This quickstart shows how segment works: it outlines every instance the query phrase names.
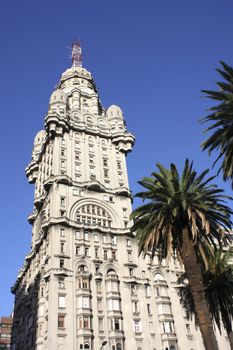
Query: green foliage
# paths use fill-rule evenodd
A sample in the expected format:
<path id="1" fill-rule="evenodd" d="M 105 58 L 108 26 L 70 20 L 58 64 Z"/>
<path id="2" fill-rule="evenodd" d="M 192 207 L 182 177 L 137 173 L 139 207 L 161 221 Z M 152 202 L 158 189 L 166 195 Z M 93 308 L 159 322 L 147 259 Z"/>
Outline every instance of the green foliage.
<path id="1" fill-rule="evenodd" d="M 221 249 L 217 249 L 214 253 L 209 255 L 208 260 L 209 262 L 208 269 L 204 269 L 203 278 L 205 289 L 205 294 L 211 317 L 216 323 L 221 333 L 221 322 L 228 333 L 232 332 L 233 308 L 233 266 L 232 262 L 233 256 L 233 248 L 230 248 L 226 253 Z M 183 274 L 177 282 L 182 284 L 180 292 L 181 301 L 188 314 L 195 315 L 194 303 L 190 286 L 187 279 L 186 274 Z"/>
<path id="2" fill-rule="evenodd" d="M 220 90 L 219 91 L 203 90 L 206 95 L 205 97 L 221 102 L 218 105 L 210 108 L 211 113 L 200 121 L 203 123 L 209 122 L 212 124 L 204 131 L 206 132 L 211 131 L 212 135 L 202 143 L 203 150 L 208 150 L 210 155 L 215 150 L 217 151 L 218 155 L 214 163 L 214 166 L 220 159 L 221 161 L 219 171 L 222 171 L 224 181 L 230 179 L 232 183 L 232 189 L 233 187 L 233 117 L 233 68 L 229 66 L 225 62 L 220 62 L 222 67 L 221 69 L 216 69 L 225 81 L 221 82 L 216 82 Z"/>
<path id="3" fill-rule="evenodd" d="M 205 250 L 207 246 L 211 247 L 222 243 L 226 238 L 226 231 L 231 228 L 231 221 L 230 216 L 232 212 L 230 208 L 225 204 L 225 199 L 231 198 L 222 194 L 224 192 L 215 185 L 210 183 L 214 177 L 205 178 L 209 170 L 205 170 L 199 176 L 193 168 L 193 163 L 186 160 L 182 175 L 180 176 L 174 164 L 171 164 L 169 170 L 157 163 L 158 172 L 153 172 L 151 177 L 145 177 L 139 182 L 146 190 L 135 195 L 145 200 L 145 204 L 134 210 L 131 217 L 134 219 L 134 224 L 132 229 L 136 234 L 139 244 L 139 253 L 146 253 L 151 250 L 153 256 L 158 250 L 161 258 L 169 258 L 173 252 L 181 262 L 182 230 L 186 227 L 189 229 L 190 237 L 196 249 L 197 255 L 205 259 Z"/>

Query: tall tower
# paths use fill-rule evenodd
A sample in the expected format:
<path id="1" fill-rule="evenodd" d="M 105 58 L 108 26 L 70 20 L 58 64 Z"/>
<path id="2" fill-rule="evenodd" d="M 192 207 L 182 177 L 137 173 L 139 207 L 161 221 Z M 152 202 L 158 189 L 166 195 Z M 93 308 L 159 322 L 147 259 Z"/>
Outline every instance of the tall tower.
<path id="1" fill-rule="evenodd" d="M 12 334 L 12 350 L 79 350 L 84 349 L 101 350 L 117 350 L 198 349 L 204 349 L 201 340 L 193 325 L 186 319 L 179 304 L 176 283 L 179 267 L 175 264 L 169 267 L 164 263 L 161 267 L 156 257 L 152 260 L 149 255 L 144 259 L 138 257 L 138 249 L 130 229 L 131 224 L 129 219 L 132 197 L 129 189 L 125 157 L 134 144 L 134 136 L 127 131 L 122 110 L 113 104 L 106 111 L 102 105 L 92 76 L 81 64 L 81 48 L 74 42 L 72 57 L 73 65 L 62 74 L 58 85 L 50 98 L 48 112 L 45 118 L 45 129 L 37 133 L 34 142 L 31 162 L 26 169 L 26 174 L 30 183 L 35 183 L 34 208 L 28 220 L 32 226 L 32 236 L 31 249 L 12 289 L 15 296 L 14 320 Z"/>

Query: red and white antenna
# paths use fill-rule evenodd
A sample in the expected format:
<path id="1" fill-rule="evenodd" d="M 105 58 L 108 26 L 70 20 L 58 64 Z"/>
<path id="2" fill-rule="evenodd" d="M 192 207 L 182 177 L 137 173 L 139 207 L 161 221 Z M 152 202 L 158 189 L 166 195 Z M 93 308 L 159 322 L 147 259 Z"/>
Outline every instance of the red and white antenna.
<path id="1" fill-rule="evenodd" d="M 79 40 L 74 40 L 72 44 L 72 51 L 71 55 L 72 61 L 72 66 L 75 67 L 82 67 L 82 53 L 81 44 Z"/>

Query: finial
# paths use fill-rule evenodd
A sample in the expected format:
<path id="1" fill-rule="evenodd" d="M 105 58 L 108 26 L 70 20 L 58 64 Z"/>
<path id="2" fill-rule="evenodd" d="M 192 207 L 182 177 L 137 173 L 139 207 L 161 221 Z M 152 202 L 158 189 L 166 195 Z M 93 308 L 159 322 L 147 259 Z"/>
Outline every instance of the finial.
<path id="1" fill-rule="evenodd" d="M 82 67 L 82 53 L 81 44 L 79 40 L 74 40 L 72 44 L 72 52 L 71 56 L 72 60 L 72 67 Z"/>

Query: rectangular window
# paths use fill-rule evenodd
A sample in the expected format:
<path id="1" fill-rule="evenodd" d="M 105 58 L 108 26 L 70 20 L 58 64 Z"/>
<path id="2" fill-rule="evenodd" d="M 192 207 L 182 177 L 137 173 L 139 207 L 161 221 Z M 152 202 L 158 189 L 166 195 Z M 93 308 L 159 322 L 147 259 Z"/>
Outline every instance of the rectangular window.
<path id="1" fill-rule="evenodd" d="M 104 147 L 102 150 L 102 153 L 103 155 L 107 155 L 107 151 Z"/>
<path id="2" fill-rule="evenodd" d="M 147 311 L 148 315 L 151 315 L 151 305 L 149 304 L 147 304 Z"/>
<path id="3" fill-rule="evenodd" d="M 99 258 L 99 249 L 97 248 L 95 248 L 95 258 Z"/>
<path id="4" fill-rule="evenodd" d="M 103 318 L 100 318 L 98 319 L 99 331 L 103 331 L 104 330 L 103 325 Z"/>
<path id="5" fill-rule="evenodd" d="M 78 229 L 75 233 L 75 239 L 80 240 L 81 238 L 81 233 Z"/>
<path id="6" fill-rule="evenodd" d="M 79 142 L 75 142 L 75 147 L 76 149 L 80 149 L 80 143 Z"/>
<path id="7" fill-rule="evenodd" d="M 80 164 L 76 163 L 75 166 L 75 171 L 80 171 Z"/>
<path id="8" fill-rule="evenodd" d="M 112 238 L 112 245 L 117 245 L 117 238 L 118 237 L 114 236 Z"/>
<path id="9" fill-rule="evenodd" d="M 121 162 L 118 161 L 117 163 L 117 167 L 120 171 L 121 169 Z"/>
<path id="10" fill-rule="evenodd" d="M 60 245 L 60 253 L 64 254 L 64 242 L 61 242 Z"/>
<path id="11" fill-rule="evenodd" d="M 134 332 L 137 333 L 141 333 L 142 331 L 141 320 L 134 320 L 133 322 Z"/>
<path id="12" fill-rule="evenodd" d="M 132 304 L 133 308 L 133 312 L 135 313 L 139 313 L 139 303 L 137 302 L 133 302 Z"/>
<path id="13" fill-rule="evenodd" d="M 127 246 L 130 247 L 131 247 L 132 244 L 130 239 L 127 239 Z"/>
<path id="14" fill-rule="evenodd" d="M 76 252 L 75 250 L 76 255 L 81 255 L 81 247 L 80 246 L 76 246 L 75 248 Z"/>
<path id="15" fill-rule="evenodd" d="M 61 160 L 61 168 L 65 168 L 65 161 L 63 160 Z"/>
<path id="16" fill-rule="evenodd" d="M 65 296 L 59 296 L 58 299 L 58 307 L 61 308 L 65 308 Z"/>
<path id="17" fill-rule="evenodd" d="M 85 247 L 85 257 L 89 256 L 89 248 L 87 247 Z"/>
<path id="18" fill-rule="evenodd" d="M 61 144 L 64 145 L 65 145 L 65 139 L 63 137 L 61 140 Z"/>
<path id="19" fill-rule="evenodd" d="M 58 315 L 58 328 L 61 329 L 65 328 L 65 316 L 63 315 Z"/>
<path id="20" fill-rule="evenodd" d="M 65 230 L 64 229 L 60 229 L 60 237 L 65 237 Z"/>
<path id="21" fill-rule="evenodd" d="M 103 235 L 102 237 L 103 243 L 107 243 L 107 239 L 106 235 Z"/>
<path id="22" fill-rule="evenodd" d="M 103 309 L 102 303 L 102 299 L 97 299 L 97 309 L 100 311 L 104 310 Z"/>
<path id="23" fill-rule="evenodd" d="M 128 252 L 128 261 L 131 262 L 132 262 L 132 253 L 130 252 Z"/>
<path id="24" fill-rule="evenodd" d="M 115 260 L 116 260 L 116 251 L 112 251 L 112 259 Z"/>
<path id="25" fill-rule="evenodd" d="M 62 289 L 66 288 L 65 287 L 65 279 L 63 277 L 59 277 L 58 282 L 58 287 Z"/>
<path id="26" fill-rule="evenodd" d="M 85 230 L 84 234 L 84 238 L 87 242 L 89 239 L 89 232 L 86 232 Z"/>
<path id="27" fill-rule="evenodd" d="M 90 328 L 89 323 L 90 325 L 89 318 L 87 317 L 83 317 L 83 328 L 86 329 Z"/>
<path id="28" fill-rule="evenodd" d="M 108 162 L 107 159 L 103 159 L 103 166 L 108 166 Z"/>
<path id="29" fill-rule="evenodd" d="M 65 155 L 65 149 L 61 149 L 61 156 L 64 157 Z"/>
<path id="30" fill-rule="evenodd" d="M 151 290 L 149 285 L 145 285 L 145 293 L 146 297 L 150 297 L 151 295 Z"/>
<path id="31" fill-rule="evenodd" d="M 186 333 L 187 335 L 191 335 L 191 331 L 190 324 L 186 324 Z"/>
<path id="32" fill-rule="evenodd" d="M 60 268 L 64 268 L 65 263 L 64 259 L 60 259 L 60 265 L 59 263 Z"/>
<path id="33" fill-rule="evenodd" d="M 108 172 L 109 171 L 104 169 L 104 177 L 108 178 L 109 177 Z"/>
<path id="34" fill-rule="evenodd" d="M 107 254 L 107 250 L 105 250 L 104 249 L 103 254 L 105 260 L 108 258 Z"/>
<path id="35" fill-rule="evenodd" d="M 99 237 L 96 233 L 94 236 L 94 240 L 95 242 L 99 242 Z"/>

